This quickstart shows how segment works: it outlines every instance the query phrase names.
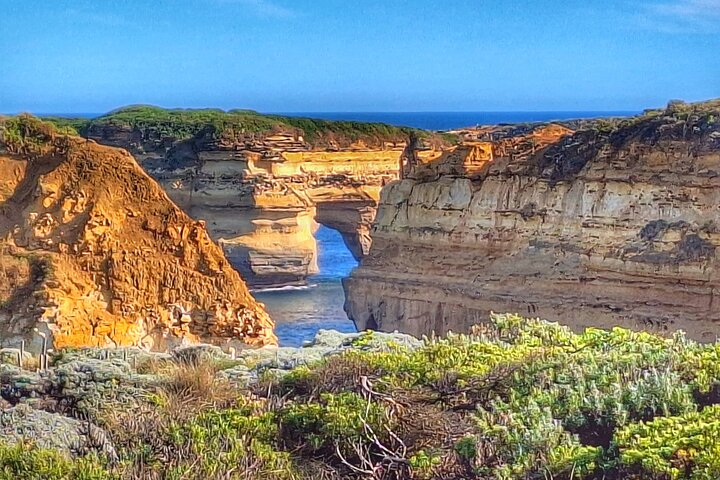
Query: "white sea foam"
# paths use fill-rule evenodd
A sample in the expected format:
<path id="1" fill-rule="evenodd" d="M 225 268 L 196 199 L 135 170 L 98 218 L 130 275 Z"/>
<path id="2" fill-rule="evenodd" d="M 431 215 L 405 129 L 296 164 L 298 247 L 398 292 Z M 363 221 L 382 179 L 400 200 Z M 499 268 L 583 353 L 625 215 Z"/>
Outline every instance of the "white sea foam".
<path id="1" fill-rule="evenodd" d="M 317 284 L 307 284 L 309 285 L 292 286 L 292 285 L 276 287 L 258 288 L 251 289 L 250 291 L 254 293 L 279 292 L 284 291 L 298 291 L 307 290 L 311 288 L 317 287 Z"/>

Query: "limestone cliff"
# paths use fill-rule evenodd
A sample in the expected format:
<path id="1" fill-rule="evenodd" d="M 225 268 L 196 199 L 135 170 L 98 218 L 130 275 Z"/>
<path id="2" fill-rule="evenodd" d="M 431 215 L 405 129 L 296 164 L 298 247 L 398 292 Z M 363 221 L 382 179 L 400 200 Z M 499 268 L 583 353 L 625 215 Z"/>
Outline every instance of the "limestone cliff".
<path id="1" fill-rule="evenodd" d="M 252 286 L 302 284 L 309 275 L 317 272 L 315 230 L 319 223 L 339 231 L 350 250 L 359 260 L 370 248 L 370 230 L 382 186 L 397 178 L 407 138 L 411 130 L 379 124 L 368 124 L 266 116 L 245 112 L 195 111 L 141 110 L 140 120 L 132 107 L 90 122 L 85 128 L 85 134 L 101 143 L 128 148 L 146 170 L 158 181 L 176 203 L 195 219 L 205 220 L 210 233 L 222 246 L 229 259 Z M 437 137 L 426 138 L 427 148 L 418 154 L 424 158 L 433 155 L 433 147 L 442 144 Z"/>
<path id="2" fill-rule="evenodd" d="M 160 187 L 142 170 L 128 152 L 75 137 L 59 136 L 32 118 L 20 118 L 4 130 L 5 142 L 0 152 L 0 337 L 6 345 L 25 339 L 30 348 L 39 348 L 40 336 L 34 329 L 49 336 L 55 348 L 74 346 L 138 345 L 159 351 L 181 342 L 210 342 L 222 345 L 261 345 L 275 343 L 271 319 L 249 293 L 242 280 L 207 233 L 203 222 L 195 221 L 174 205 Z"/>
<path id="3" fill-rule="evenodd" d="M 539 128 L 518 135 L 510 134 L 463 145 L 424 166 L 420 165 L 407 179 L 389 184 L 383 189 L 369 254 L 346 282 L 346 310 L 358 327 L 421 334 L 461 331 L 486 318 L 489 311 L 514 311 L 555 320 L 577 327 L 618 325 L 663 331 L 681 328 L 697 339 L 712 340 L 719 334 L 720 311 L 716 301 L 720 276 L 717 260 L 720 232 L 720 101 L 693 105 L 671 105 L 666 109 L 623 121 L 597 122 L 594 128 L 573 132 L 561 127 Z"/>

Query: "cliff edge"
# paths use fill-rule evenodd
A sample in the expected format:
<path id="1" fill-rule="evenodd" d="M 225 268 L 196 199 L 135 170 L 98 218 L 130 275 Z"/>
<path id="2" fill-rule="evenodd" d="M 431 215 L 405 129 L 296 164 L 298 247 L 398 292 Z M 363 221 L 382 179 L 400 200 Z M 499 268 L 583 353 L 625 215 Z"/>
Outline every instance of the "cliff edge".
<path id="1" fill-rule="evenodd" d="M 252 286 L 276 286 L 305 283 L 307 277 L 317 272 L 315 231 L 320 223 L 339 232 L 357 260 L 365 255 L 370 247 L 370 230 L 382 186 L 397 178 L 409 137 L 423 139 L 424 156 L 433 153 L 433 147 L 449 144 L 447 138 L 431 132 L 377 123 L 337 121 L 269 115 L 243 110 L 171 110 L 148 106 L 129 106 L 93 119 L 51 119 L 62 128 L 70 128 L 99 143 L 124 148 L 131 152 L 139 163 L 165 190 L 173 201 L 194 219 L 205 221 L 210 235 L 221 244 L 230 262 Z"/>
<path id="2" fill-rule="evenodd" d="M 249 293 L 242 279 L 207 233 L 203 222 L 193 220 L 172 203 L 162 189 L 142 170 L 128 152 L 72 136 L 58 135 L 54 128 L 27 115 L 0 122 L 0 260 L 0 336 L 6 346 L 26 340 L 30 349 L 40 348 L 42 335 L 47 335 L 55 348 L 78 346 L 113 346 L 136 345 L 155 350 L 165 350 L 180 343 L 210 342 L 221 345 L 262 345 L 276 343 L 271 319 Z"/>
<path id="3" fill-rule="evenodd" d="M 463 330 L 487 317 L 489 311 L 512 311 L 559 321 L 577 328 L 622 326 L 659 331 L 681 328 L 694 338 L 713 341 L 719 332 L 720 312 L 718 306 L 720 223 L 720 100 L 698 104 L 671 103 L 668 108 L 625 120 L 601 121 L 577 132 L 558 126 L 533 128 L 530 132 L 489 137 L 488 141 L 467 142 L 434 161 L 417 167 L 407 179 L 389 184 L 383 190 L 373 230 L 371 251 L 346 282 L 346 311 L 360 329 L 400 330 L 415 335 Z"/>

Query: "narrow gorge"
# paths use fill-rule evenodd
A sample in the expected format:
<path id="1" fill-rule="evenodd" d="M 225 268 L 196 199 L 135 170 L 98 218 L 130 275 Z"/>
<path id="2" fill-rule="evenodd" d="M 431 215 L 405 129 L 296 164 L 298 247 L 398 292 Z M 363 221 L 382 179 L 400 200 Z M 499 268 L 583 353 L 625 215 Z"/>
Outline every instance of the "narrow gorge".
<path id="1" fill-rule="evenodd" d="M 720 316 L 716 301 L 720 276 L 717 260 L 720 231 L 720 102 L 697 104 L 670 104 L 666 110 L 649 111 L 633 119 L 591 122 L 574 132 L 556 125 L 529 129 L 476 132 L 479 141 L 466 142 L 433 161 L 419 165 L 408 178 L 391 183 L 383 190 L 369 254 L 345 282 L 347 312 L 359 329 L 398 330 L 415 335 L 467 330 L 471 325 L 483 322 L 491 311 L 512 312 L 558 321 L 576 328 L 620 326 L 662 332 L 681 328 L 697 340 L 714 341 Z"/>

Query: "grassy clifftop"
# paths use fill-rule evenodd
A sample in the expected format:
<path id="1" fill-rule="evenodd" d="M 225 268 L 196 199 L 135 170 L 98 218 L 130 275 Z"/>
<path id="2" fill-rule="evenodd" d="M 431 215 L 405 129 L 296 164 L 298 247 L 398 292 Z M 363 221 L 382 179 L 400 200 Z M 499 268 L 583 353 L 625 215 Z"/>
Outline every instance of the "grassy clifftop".
<path id="1" fill-rule="evenodd" d="M 608 330 L 590 329 L 579 335 L 557 324 L 510 315 L 496 315 L 488 326 L 479 327 L 471 334 L 418 342 L 369 331 L 320 348 L 246 352 L 237 360 L 215 355 L 202 360 L 154 358 L 124 364 L 116 358 L 111 364 L 138 372 L 127 377 L 97 374 L 103 363 L 71 353 L 57 359 L 55 369 L 83 371 L 83 378 L 110 378 L 116 389 L 102 391 L 104 400 L 75 402 L 74 411 L 106 429 L 114 446 L 113 455 L 95 454 L 55 461 L 60 476 L 44 475 L 51 453 L 30 445 L 0 447 L 0 471 L 22 478 L 104 479 L 108 478 L 307 479 L 373 478 L 378 479 L 718 479 L 720 475 L 720 344 L 699 345 L 678 334 L 668 338 L 620 329 Z M 144 378 L 145 386 L 120 402 L 106 392 L 139 383 Z M 7 391 L 12 391 L 13 380 L 3 379 Z M 79 383 L 65 374 L 65 386 Z M 79 391 L 95 391 L 80 383 Z M 33 383 L 24 377 L 23 389 Z M 284 370 L 300 362 L 306 365 Z"/>
<path id="2" fill-rule="evenodd" d="M 283 132 L 301 135 L 309 144 L 320 146 L 332 143 L 343 145 L 361 141 L 369 145 L 379 145 L 385 142 L 403 142 L 412 134 L 423 138 L 445 141 L 449 140 L 424 130 L 394 126 L 382 123 L 375 123 L 348 121 L 333 121 L 309 118 L 262 114 L 249 110 L 191 109 L 164 109 L 159 107 L 139 105 L 124 107 L 93 119 L 68 119 L 56 117 L 45 118 L 61 127 L 70 127 L 82 134 L 97 132 L 103 129 L 118 127 L 131 129 L 141 133 L 144 137 L 161 138 L 170 138 L 176 141 L 186 140 L 199 135 L 208 135 L 229 140 L 233 140 L 251 135 L 263 135 Z"/>
<path id="3" fill-rule="evenodd" d="M 18 153 L 36 155 L 55 147 L 58 140 L 63 140 L 70 136 L 77 135 L 77 130 L 69 123 L 56 123 L 41 120 L 27 113 L 11 117 L 0 117 L 0 145 L 12 153 Z"/>

